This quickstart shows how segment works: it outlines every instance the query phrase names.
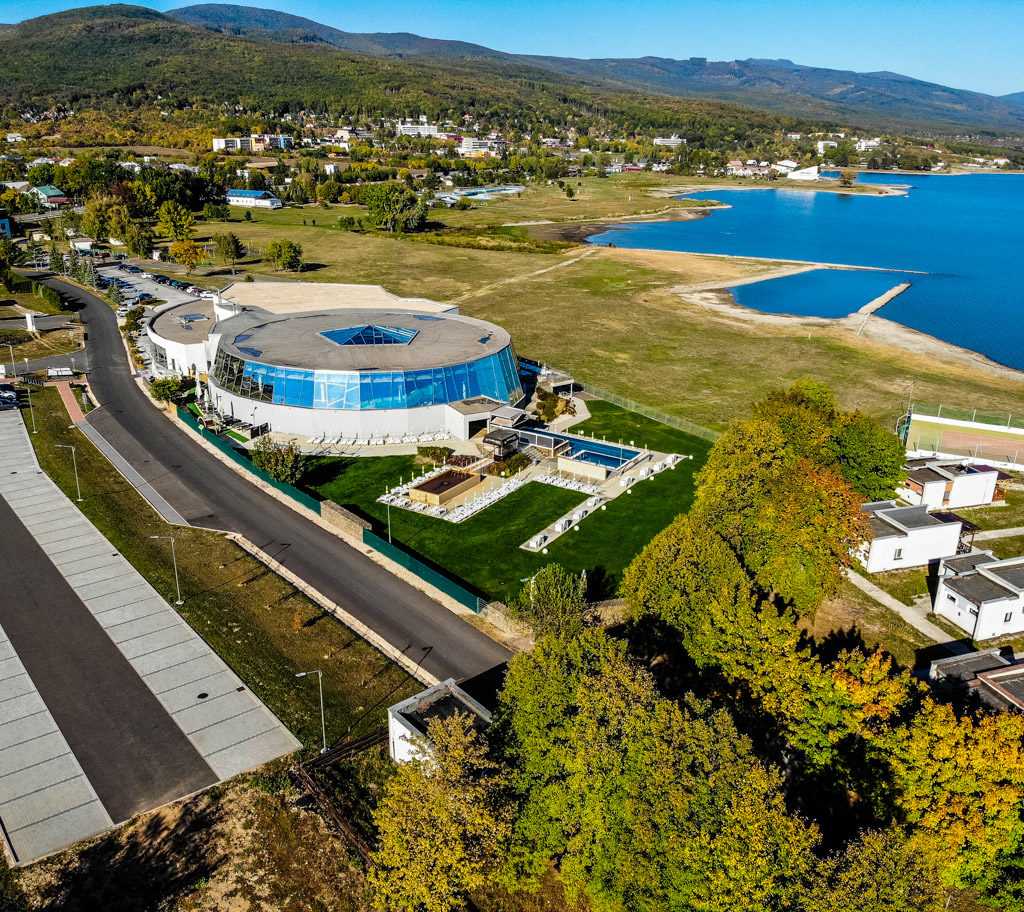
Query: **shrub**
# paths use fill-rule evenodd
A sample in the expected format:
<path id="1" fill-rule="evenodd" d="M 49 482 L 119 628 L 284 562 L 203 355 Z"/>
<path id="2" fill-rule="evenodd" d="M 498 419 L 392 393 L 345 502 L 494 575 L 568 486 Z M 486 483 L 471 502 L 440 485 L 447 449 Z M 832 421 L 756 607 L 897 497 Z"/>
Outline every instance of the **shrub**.
<path id="1" fill-rule="evenodd" d="M 15 329 L 0 329 L 0 345 L 17 345 L 31 339 L 31 333 L 25 330 Z"/>
<path id="2" fill-rule="evenodd" d="M 183 394 L 187 389 L 191 387 L 191 381 L 181 378 L 167 378 L 154 380 L 150 386 L 150 392 L 154 399 L 161 402 L 169 401 Z"/>
<path id="3" fill-rule="evenodd" d="M 452 448 L 443 446 L 421 446 L 417 448 L 417 455 L 425 459 L 441 464 L 445 463 L 452 454 L 454 452 Z"/>
<path id="4" fill-rule="evenodd" d="M 251 452 L 252 463 L 257 468 L 265 472 L 274 480 L 293 485 L 297 484 L 305 474 L 307 467 L 305 458 L 294 443 L 279 444 L 266 435 L 259 438 Z"/>

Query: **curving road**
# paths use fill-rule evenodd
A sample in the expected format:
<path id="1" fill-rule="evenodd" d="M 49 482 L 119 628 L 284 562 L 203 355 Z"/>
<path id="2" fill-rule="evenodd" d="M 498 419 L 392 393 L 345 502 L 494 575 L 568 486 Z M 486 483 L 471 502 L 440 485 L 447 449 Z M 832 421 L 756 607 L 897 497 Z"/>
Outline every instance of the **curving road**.
<path id="1" fill-rule="evenodd" d="M 268 495 L 212 455 L 158 411 L 134 381 L 113 312 L 105 302 L 75 286 L 46 274 L 36 277 L 79 305 L 88 336 L 90 388 L 100 407 L 89 415 L 88 422 L 192 525 L 240 533 L 316 589 L 349 612 L 437 678 L 465 679 L 507 660 L 511 653 L 462 619 L 325 530 Z"/>

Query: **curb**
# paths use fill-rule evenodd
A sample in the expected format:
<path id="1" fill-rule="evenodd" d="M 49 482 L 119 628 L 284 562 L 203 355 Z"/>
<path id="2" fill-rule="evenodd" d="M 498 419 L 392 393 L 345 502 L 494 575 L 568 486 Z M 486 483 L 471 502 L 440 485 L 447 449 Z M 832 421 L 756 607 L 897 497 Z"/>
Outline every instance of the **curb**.
<path id="1" fill-rule="evenodd" d="M 431 686 L 440 683 L 440 679 L 426 671 L 352 615 L 305 582 L 243 536 L 236 533 L 227 533 L 226 537 L 234 542 L 325 610 L 422 683 Z"/>

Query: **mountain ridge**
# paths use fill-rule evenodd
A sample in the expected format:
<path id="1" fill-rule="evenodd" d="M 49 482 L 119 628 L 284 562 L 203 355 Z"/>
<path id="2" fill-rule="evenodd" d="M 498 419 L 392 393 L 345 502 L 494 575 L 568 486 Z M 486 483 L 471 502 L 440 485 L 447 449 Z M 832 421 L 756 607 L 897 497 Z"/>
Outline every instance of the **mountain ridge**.
<path id="1" fill-rule="evenodd" d="M 284 42 L 308 40 L 307 35 L 343 49 L 372 56 L 481 58 L 526 64 L 580 79 L 595 80 L 630 91 L 653 92 L 678 97 L 707 98 L 794 116 L 856 120 L 868 126 L 893 129 L 924 124 L 1024 131 L 1024 93 L 1000 97 L 949 87 L 889 71 L 859 72 L 801 65 L 784 58 L 752 58 L 729 61 L 709 61 L 701 56 L 682 60 L 653 56 L 634 58 L 576 58 L 553 55 L 516 54 L 466 42 L 427 38 L 409 33 L 353 33 L 284 12 L 227 4 L 201 4 L 170 10 L 167 15 L 195 25 Z"/>

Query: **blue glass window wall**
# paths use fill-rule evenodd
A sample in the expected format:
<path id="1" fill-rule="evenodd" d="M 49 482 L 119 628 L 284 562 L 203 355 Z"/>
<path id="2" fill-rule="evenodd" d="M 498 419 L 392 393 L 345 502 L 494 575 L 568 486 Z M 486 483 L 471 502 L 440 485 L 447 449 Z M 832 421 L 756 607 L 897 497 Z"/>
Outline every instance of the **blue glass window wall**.
<path id="1" fill-rule="evenodd" d="M 255 400 L 307 408 L 359 410 L 409 408 L 442 404 L 482 395 L 506 402 L 516 402 L 523 396 L 513 349 L 509 346 L 495 354 L 472 362 L 448 367 L 407 371 L 345 372 L 308 370 L 267 365 L 218 351 L 213 372 L 214 380 L 224 389 Z"/>

